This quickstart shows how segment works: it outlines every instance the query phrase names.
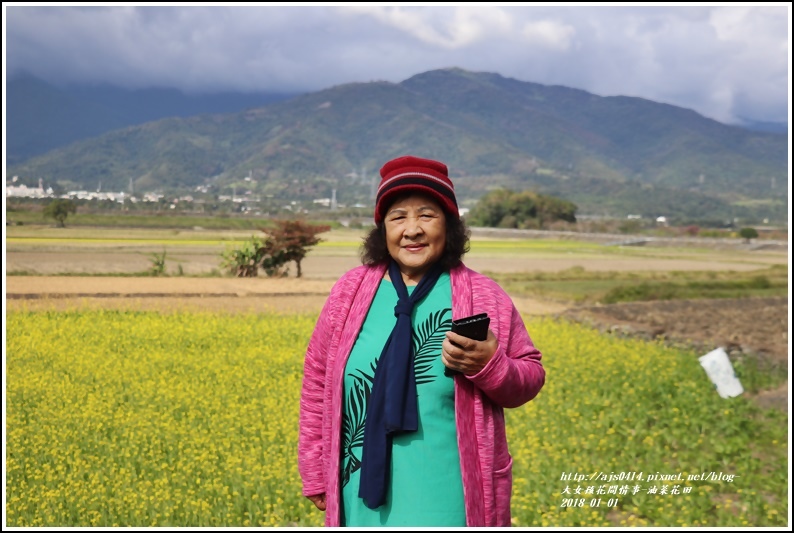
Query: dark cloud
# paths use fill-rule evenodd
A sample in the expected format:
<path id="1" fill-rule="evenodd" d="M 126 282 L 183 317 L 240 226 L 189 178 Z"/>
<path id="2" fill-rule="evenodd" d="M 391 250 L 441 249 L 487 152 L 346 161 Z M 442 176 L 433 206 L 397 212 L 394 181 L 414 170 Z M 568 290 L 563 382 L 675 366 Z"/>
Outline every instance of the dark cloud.
<path id="1" fill-rule="evenodd" d="M 55 83 L 106 82 L 131 87 L 168 86 L 194 92 L 225 90 L 268 91 L 312 91 L 343 83 L 382 80 L 399 82 L 415 74 L 437 68 L 456 66 L 471 70 L 497 72 L 505 76 L 538 83 L 567 85 L 602 95 L 633 95 L 686 107 L 724 122 L 741 117 L 773 121 L 788 121 L 789 35 L 790 6 L 783 4 L 757 7 L 709 6 L 604 7 L 594 6 L 497 7 L 455 6 L 433 7 L 385 7 L 366 4 L 349 6 L 143 7 L 71 7 L 5 6 L 7 74 L 24 71 Z"/>

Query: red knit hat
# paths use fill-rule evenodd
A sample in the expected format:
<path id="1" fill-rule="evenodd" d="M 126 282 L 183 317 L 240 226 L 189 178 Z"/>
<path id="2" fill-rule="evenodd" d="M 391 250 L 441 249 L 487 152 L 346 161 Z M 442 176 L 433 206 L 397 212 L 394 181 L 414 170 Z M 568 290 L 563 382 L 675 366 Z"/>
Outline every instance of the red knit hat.
<path id="1" fill-rule="evenodd" d="M 448 170 L 446 165 L 437 161 L 407 155 L 389 161 L 381 168 L 380 172 L 382 179 L 377 192 L 374 218 L 376 224 L 380 224 L 383 220 L 391 199 L 398 193 L 415 191 L 427 194 L 436 200 L 448 216 L 460 218 L 453 185 L 448 176 Z"/>

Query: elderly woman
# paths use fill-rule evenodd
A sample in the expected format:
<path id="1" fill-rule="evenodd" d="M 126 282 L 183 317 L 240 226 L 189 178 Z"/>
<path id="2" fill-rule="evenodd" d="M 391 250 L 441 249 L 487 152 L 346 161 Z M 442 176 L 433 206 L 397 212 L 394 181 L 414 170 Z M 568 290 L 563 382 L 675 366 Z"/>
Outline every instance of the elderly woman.
<path id="1" fill-rule="evenodd" d="M 503 409 L 521 406 L 536 396 L 546 380 L 541 358 L 509 296 L 494 281 L 463 266 L 460 258 L 468 249 L 468 233 L 459 214 L 453 185 L 444 163 L 406 155 L 383 165 L 374 216 L 376 225 L 364 242 L 363 265 L 348 272 L 335 284 L 320 315 L 306 352 L 300 410 L 299 465 L 304 495 L 326 514 L 326 526 L 510 526 L 511 460 L 507 447 Z M 491 323 L 485 340 L 478 341 L 450 332 L 452 320 L 487 312 Z"/>

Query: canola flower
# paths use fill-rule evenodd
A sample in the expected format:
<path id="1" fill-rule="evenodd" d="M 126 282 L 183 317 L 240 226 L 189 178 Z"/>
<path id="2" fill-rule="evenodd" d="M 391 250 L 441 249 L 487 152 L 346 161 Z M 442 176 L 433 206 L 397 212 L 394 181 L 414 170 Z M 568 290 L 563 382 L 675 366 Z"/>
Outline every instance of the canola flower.
<path id="1" fill-rule="evenodd" d="M 519 409 L 506 411 L 508 441 L 514 460 L 514 485 L 512 510 L 516 526 L 767 526 L 785 525 L 787 512 L 787 441 L 785 415 L 766 414 L 773 419 L 764 423 L 758 409 L 744 397 L 724 399 L 717 394 L 693 352 L 666 347 L 660 342 L 622 339 L 571 323 L 541 319 L 527 323 L 531 336 L 543 354 L 548 381 L 536 399 Z M 705 472 L 734 474 L 733 482 L 688 480 Z M 643 472 L 643 481 L 619 481 L 618 476 Z M 769 443 L 763 461 L 754 452 L 762 443 Z M 570 473 L 579 473 L 585 480 L 562 479 Z M 680 474 L 683 481 L 660 478 Z M 569 505 L 584 498 L 582 507 Z M 647 482 L 649 473 L 661 479 Z"/>
<path id="2" fill-rule="evenodd" d="M 320 526 L 324 518 L 301 494 L 296 458 L 299 398 L 304 352 L 317 315 L 101 311 L 19 312 L 7 313 L 6 513 L 8 526 Z M 548 382 L 536 400 L 521 408 L 507 411 L 508 437 L 514 461 L 513 524 L 519 526 L 682 526 L 785 525 L 787 474 L 776 463 L 786 464 L 787 436 L 783 425 L 762 425 L 748 401 L 740 397 L 726 402 L 717 396 L 693 354 L 651 343 L 614 338 L 580 326 L 549 320 L 532 320 L 527 327 L 543 353 Z M 582 507 L 563 507 L 564 472 L 639 471 L 650 473 L 721 471 L 738 475 L 734 483 L 688 482 L 689 494 L 588 494 Z M 754 439 L 765 437 L 778 455 L 761 460 L 749 452 Z M 593 498 L 601 498 L 601 506 L 588 505 Z"/>
<path id="3" fill-rule="evenodd" d="M 297 484 L 296 439 L 303 352 L 314 322 L 307 316 L 271 315 L 174 314 L 93 312 L 10 313 L 8 317 L 7 370 L 7 513 L 9 526 L 157 525 L 161 526 L 320 525 L 321 517 L 309 510 Z"/>

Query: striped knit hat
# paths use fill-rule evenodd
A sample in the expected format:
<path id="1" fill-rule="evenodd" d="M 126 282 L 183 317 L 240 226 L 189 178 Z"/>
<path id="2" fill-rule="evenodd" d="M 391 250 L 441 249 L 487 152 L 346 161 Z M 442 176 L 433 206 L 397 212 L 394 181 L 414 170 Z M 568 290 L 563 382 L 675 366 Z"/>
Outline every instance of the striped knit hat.
<path id="1" fill-rule="evenodd" d="M 389 161 L 381 168 L 380 173 L 382 177 L 377 193 L 374 218 L 376 224 L 380 224 L 383 220 L 392 198 L 397 194 L 404 192 L 419 192 L 427 194 L 436 200 L 448 216 L 460 218 L 453 185 L 448 176 L 448 170 L 446 165 L 437 161 L 407 155 Z"/>

